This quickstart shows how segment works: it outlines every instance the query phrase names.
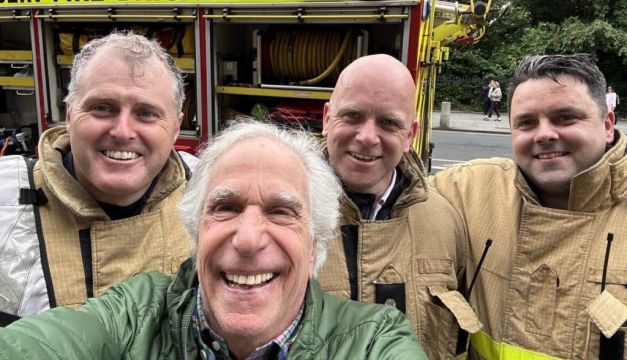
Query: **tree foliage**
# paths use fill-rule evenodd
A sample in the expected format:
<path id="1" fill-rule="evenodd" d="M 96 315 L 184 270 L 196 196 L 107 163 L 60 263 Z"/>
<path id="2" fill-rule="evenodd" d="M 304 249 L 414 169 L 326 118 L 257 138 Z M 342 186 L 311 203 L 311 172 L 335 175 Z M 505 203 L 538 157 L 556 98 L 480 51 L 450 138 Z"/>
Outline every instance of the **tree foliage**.
<path id="1" fill-rule="evenodd" d="M 528 55 L 548 53 L 591 53 L 608 81 L 627 101 L 627 0 L 606 0 L 587 2 L 572 0 L 563 0 L 558 3 L 541 0 L 511 0 L 510 10 L 493 24 L 477 45 L 466 51 L 451 48 L 450 62 L 446 62 L 438 79 L 437 88 L 436 106 L 442 101 L 451 101 L 453 109 L 480 111 L 483 93 L 482 88 L 491 79 L 495 79 L 501 83 L 503 89 L 520 60 Z M 499 8 L 504 1 L 493 1 L 493 9 Z"/>

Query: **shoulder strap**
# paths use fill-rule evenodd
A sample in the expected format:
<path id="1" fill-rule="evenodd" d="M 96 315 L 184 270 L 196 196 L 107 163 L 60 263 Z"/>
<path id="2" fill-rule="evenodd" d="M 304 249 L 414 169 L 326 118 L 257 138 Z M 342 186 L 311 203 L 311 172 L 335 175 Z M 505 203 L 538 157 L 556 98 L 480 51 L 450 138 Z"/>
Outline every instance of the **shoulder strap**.
<path id="1" fill-rule="evenodd" d="M 48 200 L 44 192 L 41 188 L 36 189 L 35 187 L 33 173 L 34 167 L 36 163 L 36 160 L 24 156 L 24 158 L 27 168 L 30 188 L 20 188 L 19 204 L 24 205 L 41 205 L 46 204 Z"/>
<path id="2" fill-rule="evenodd" d="M 24 157 L 27 168 L 30 186 L 29 188 L 20 188 L 19 204 L 26 205 L 41 205 L 46 204 L 48 200 L 45 194 L 41 188 L 35 189 L 34 179 L 33 174 L 34 167 L 37 161 L 37 160 L 28 157 Z"/>
<path id="3" fill-rule="evenodd" d="M 19 198 L 19 204 L 24 205 L 41 205 L 45 204 L 48 200 L 45 194 L 41 188 L 37 189 L 25 188 L 21 188 Z"/>
<path id="4" fill-rule="evenodd" d="M 50 308 L 56 307 L 56 300 L 49 264 L 47 257 L 46 246 L 41 221 L 39 206 L 46 204 L 48 200 L 42 188 L 35 188 L 35 181 L 33 172 L 37 160 L 25 157 L 25 161 L 27 166 L 29 182 L 30 188 L 26 189 L 24 188 L 20 189 L 20 196 L 19 200 L 20 204 L 32 204 L 35 219 L 35 223 L 39 246 L 42 269 L 46 285 Z"/>

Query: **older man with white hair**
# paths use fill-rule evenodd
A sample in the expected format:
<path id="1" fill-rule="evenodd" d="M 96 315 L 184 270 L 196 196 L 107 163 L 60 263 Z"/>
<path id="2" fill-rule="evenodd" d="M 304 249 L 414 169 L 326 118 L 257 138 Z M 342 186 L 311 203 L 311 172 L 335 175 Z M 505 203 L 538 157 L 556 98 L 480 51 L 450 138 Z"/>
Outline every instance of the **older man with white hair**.
<path id="1" fill-rule="evenodd" d="M 100 299 L 92 300 L 77 310 L 61 308 L 19 321 L 0 331 L 0 358 L 40 357 L 51 358 L 148 358 L 259 359 L 314 358 L 334 359 L 426 359 L 416 340 L 409 322 L 393 307 L 353 302 L 322 293 L 314 277 L 325 259 L 328 242 L 333 239 L 339 210 L 340 186 L 329 166 L 318 154 L 316 141 L 304 133 L 281 130 L 271 125 L 256 123 L 239 123 L 233 125 L 211 143 L 201 156 L 180 207 L 185 224 L 194 241 L 194 256 L 183 264 L 173 280 L 159 273 L 139 275 L 114 287 Z"/>

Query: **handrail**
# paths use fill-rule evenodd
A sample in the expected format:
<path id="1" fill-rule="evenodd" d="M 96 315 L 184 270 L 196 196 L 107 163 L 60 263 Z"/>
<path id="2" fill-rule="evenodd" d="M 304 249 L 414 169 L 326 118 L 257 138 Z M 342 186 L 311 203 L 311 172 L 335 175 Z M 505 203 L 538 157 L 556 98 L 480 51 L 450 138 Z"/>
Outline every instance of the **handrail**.
<path id="1" fill-rule="evenodd" d="M 390 15 L 382 14 L 358 15 L 236 15 L 224 14 L 222 15 L 203 15 L 204 18 L 215 19 L 222 19 L 229 20 L 233 19 L 250 20 L 256 20 L 260 19 L 267 20 L 313 20 L 358 19 L 378 19 L 382 20 L 387 19 L 399 19 L 403 20 L 408 19 L 408 14 L 394 14 Z"/>
<path id="2" fill-rule="evenodd" d="M 25 20 L 30 19 L 30 15 L 2 15 L 1 17 L 0 15 L 0 20 Z"/>
<path id="3" fill-rule="evenodd" d="M 121 19 L 125 18 L 130 19 L 136 18 L 149 19 L 159 19 L 170 18 L 175 20 L 184 19 L 189 19 L 193 20 L 198 17 L 195 15 L 172 15 L 164 14 L 160 15 L 154 14 L 39 14 L 34 17 L 43 19 L 47 18 L 54 19 L 79 19 L 83 18 L 112 19 Z"/>

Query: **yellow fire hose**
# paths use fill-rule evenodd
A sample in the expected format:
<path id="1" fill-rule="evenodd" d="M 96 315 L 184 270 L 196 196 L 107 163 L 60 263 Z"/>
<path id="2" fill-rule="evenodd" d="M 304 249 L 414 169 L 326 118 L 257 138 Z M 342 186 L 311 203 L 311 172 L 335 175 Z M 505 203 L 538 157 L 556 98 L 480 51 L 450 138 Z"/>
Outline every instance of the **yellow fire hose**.
<path id="1" fill-rule="evenodd" d="M 288 79 L 291 83 L 301 85 L 312 85 L 317 84 L 329 77 L 336 79 L 343 67 L 355 59 L 356 48 L 352 28 L 349 28 L 342 37 L 342 33 L 337 30 L 327 30 L 321 29 L 297 31 L 277 31 L 273 40 L 266 46 L 270 46 L 269 52 L 272 71 L 275 78 Z"/>

